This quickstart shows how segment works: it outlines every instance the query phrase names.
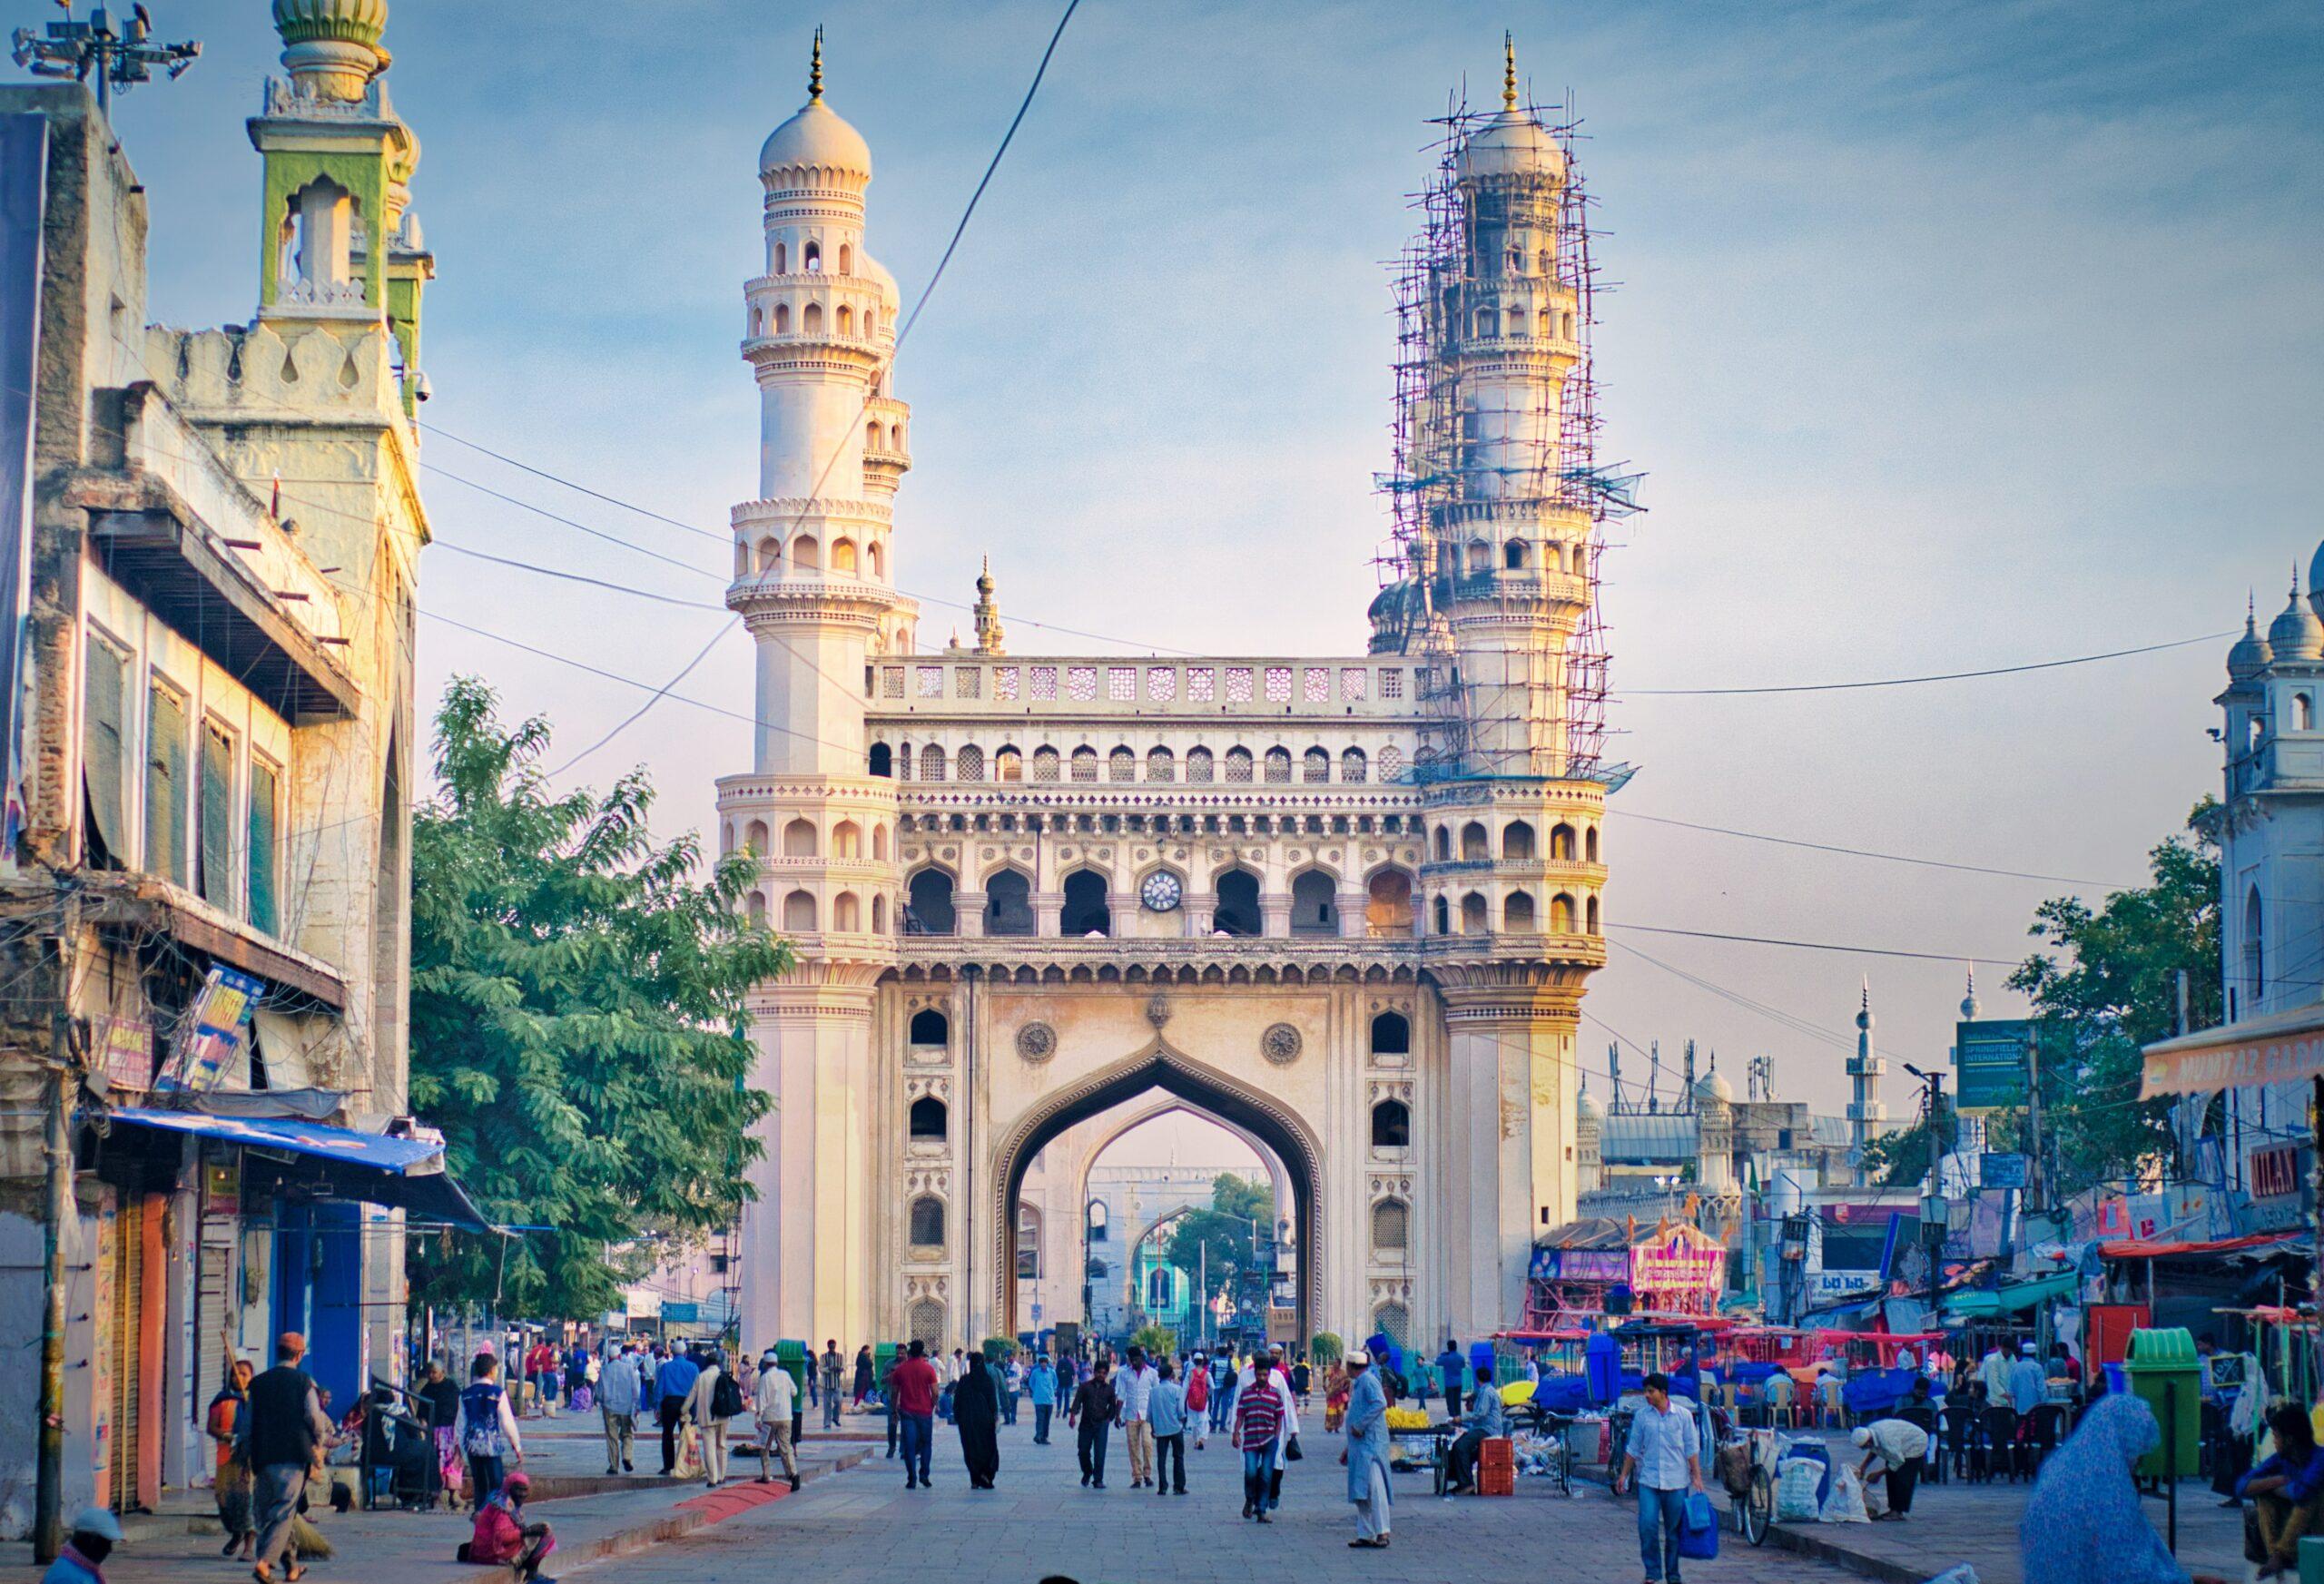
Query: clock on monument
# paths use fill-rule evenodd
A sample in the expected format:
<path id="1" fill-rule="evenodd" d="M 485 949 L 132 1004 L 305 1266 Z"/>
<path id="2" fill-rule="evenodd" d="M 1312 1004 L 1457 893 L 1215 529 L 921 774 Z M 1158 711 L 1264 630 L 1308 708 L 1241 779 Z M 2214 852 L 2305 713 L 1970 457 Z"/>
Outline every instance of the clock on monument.
<path id="1" fill-rule="evenodd" d="M 1183 898 L 1182 884 L 1175 874 L 1167 871 L 1158 871 L 1146 878 L 1140 888 L 1140 900 L 1145 908 L 1155 912 L 1167 912 L 1179 907 Z"/>

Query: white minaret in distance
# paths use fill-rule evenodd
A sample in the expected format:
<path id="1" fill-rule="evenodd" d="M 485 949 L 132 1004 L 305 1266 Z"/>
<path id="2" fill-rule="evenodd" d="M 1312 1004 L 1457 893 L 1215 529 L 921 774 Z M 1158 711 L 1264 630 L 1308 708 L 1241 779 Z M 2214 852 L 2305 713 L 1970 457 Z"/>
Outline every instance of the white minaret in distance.
<path id="1" fill-rule="evenodd" d="M 766 1153 L 749 1171 L 758 1199 L 744 1211 L 740 1278 L 743 1334 L 755 1338 L 864 1339 L 874 1200 L 859 1079 L 869 1069 L 874 985 L 892 961 L 900 898 L 891 861 L 896 804 L 893 781 L 868 774 L 864 723 L 867 657 L 909 647 L 915 607 L 891 587 L 892 499 L 907 463 L 907 408 L 889 392 L 900 300 L 893 279 L 865 251 L 864 195 L 872 170 L 866 140 L 824 103 L 818 31 L 806 103 L 767 139 L 760 154 L 766 271 L 745 284 L 743 355 L 761 391 L 760 496 L 734 508 L 734 578 L 726 596 L 756 643 L 753 772 L 719 782 L 724 838 L 760 853 L 763 874 L 748 907 L 793 944 L 798 967 L 751 997 L 757 1082 L 777 1103 L 758 1131 Z"/>
<path id="2" fill-rule="evenodd" d="M 1877 1083 L 1886 1069 L 1886 1061 L 1876 1051 L 1873 1035 L 1875 1018 L 1869 1006 L 1868 978 L 1864 982 L 1859 1011 L 1856 1018 L 1857 1048 L 1846 1068 L 1851 1080 L 1852 1098 L 1847 1112 L 1852 1149 L 1859 1155 L 1871 1140 L 1886 1130 L 1886 1112 L 1878 1097 Z"/>

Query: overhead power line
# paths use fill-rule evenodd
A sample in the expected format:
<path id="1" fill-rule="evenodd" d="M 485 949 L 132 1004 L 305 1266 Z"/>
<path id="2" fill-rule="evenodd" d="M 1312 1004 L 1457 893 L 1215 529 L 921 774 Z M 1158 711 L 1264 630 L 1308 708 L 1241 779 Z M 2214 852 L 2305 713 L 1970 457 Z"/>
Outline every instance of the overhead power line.
<path id="1" fill-rule="evenodd" d="M 1610 807 L 1606 812 L 1615 817 L 1824 852 L 1965 872 L 2063 884 L 2102 887 L 2113 890 L 2131 889 L 2121 883 L 1997 868 L 1818 842 L 1641 813 L 1635 811 Z"/>
<path id="2" fill-rule="evenodd" d="M 2021 959 L 2002 959 L 1967 954 L 1884 948 L 1845 943 L 1819 942 L 1610 921 L 1604 929 L 1761 945 L 1788 949 L 2011 968 L 2018 967 Z"/>
<path id="3" fill-rule="evenodd" d="M 1622 696 L 1731 696 L 1811 693 L 1882 688 L 1981 678 L 2049 670 L 2171 650 L 2233 637 L 2233 632 L 2222 632 L 2148 645 L 2038 662 L 1944 674 L 1827 683 L 1699 688 L 1626 688 L 1619 690 Z"/>

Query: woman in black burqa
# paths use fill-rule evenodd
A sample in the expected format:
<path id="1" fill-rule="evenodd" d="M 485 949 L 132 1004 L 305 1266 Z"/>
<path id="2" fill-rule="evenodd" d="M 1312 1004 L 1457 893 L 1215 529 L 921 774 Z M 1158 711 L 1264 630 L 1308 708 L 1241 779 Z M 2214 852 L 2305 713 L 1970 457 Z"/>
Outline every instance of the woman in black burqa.
<path id="1" fill-rule="evenodd" d="M 994 1481 L 1000 1464 L 997 1433 L 999 1400 L 991 1369 L 980 1355 L 971 1355 L 970 1366 L 954 1386 L 953 1412 L 972 1490 L 994 1490 Z"/>

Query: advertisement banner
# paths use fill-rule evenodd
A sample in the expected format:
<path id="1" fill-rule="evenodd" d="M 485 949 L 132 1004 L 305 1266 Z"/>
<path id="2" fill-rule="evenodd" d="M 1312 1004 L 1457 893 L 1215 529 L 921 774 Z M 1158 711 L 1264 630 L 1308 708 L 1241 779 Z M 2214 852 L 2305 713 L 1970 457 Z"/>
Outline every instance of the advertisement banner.
<path id="1" fill-rule="evenodd" d="M 2034 1025 L 2024 1019 L 1965 1021 L 1957 1024 L 1955 1058 L 1958 1109 L 1966 1114 L 2023 1104 L 2025 1091 L 2026 1053 Z"/>
<path id="2" fill-rule="evenodd" d="M 1727 1251 L 1720 1244 L 1681 1227 L 1652 1242 L 1634 1246 L 1630 1252 L 1632 1286 L 1641 1294 L 1715 1299 L 1723 1289 Z"/>
<path id="3" fill-rule="evenodd" d="M 154 1086 L 153 1028 L 149 1018 L 131 1017 L 105 1017 L 92 1020 L 92 1067 L 103 1077 L 110 1092 L 143 1094 Z"/>
<path id="4" fill-rule="evenodd" d="M 199 1094 L 209 1092 L 247 1050 L 250 1013 L 265 987 L 261 980 L 234 969 L 212 965 L 204 986 L 188 1013 L 181 1047 L 158 1088 L 179 1089 Z"/>

